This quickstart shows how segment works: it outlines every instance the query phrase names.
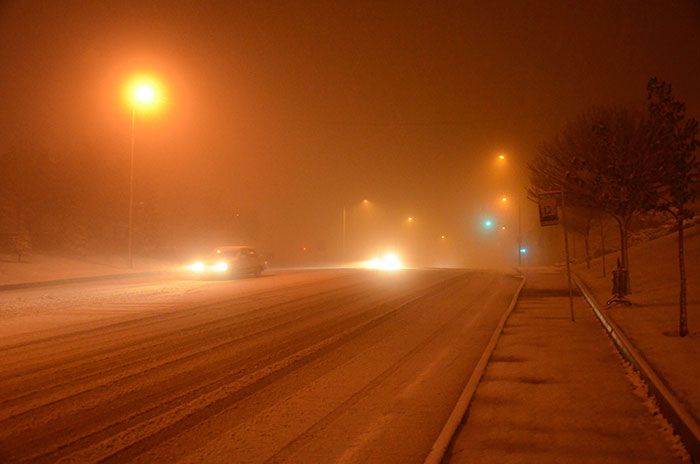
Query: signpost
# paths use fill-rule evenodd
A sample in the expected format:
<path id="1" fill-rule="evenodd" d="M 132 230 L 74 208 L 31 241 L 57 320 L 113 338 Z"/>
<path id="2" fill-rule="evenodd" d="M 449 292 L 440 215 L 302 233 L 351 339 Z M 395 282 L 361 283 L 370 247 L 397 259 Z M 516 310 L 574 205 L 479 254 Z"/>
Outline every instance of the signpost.
<path id="1" fill-rule="evenodd" d="M 543 192 L 538 195 L 538 203 L 541 226 L 549 226 L 559 224 L 558 210 L 557 206 L 561 206 L 564 236 L 566 262 L 568 285 L 571 320 L 575 322 L 573 306 L 573 295 L 571 279 L 571 275 L 569 254 L 568 235 L 566 223 L 565 206 L 564 194 L 563 191 L 552 191 L 550 192 Z"/>
<path id="2" fill-rule="evenodd" d="M 559 199 L 553 195 L 542 194 L 538 198 L 539 213 L 541 226 L 559 225 L 558 209 L 557 208 Z"/>

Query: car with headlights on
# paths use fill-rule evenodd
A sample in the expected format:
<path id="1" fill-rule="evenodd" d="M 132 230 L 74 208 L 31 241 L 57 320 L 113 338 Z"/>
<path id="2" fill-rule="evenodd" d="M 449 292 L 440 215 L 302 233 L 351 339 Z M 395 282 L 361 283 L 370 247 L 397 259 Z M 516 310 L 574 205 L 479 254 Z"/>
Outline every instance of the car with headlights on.
<path id="1" fill-rule="evenodd" d="M 208 257 L 197 261 L 188 266 L 190 272 L 203 277 L 229 277 L 247 275 L 259 276 L 267 266 L 267 264 L 263 257 L 252 248 L 248 246 L 221 246 L 213 250 Z"/>

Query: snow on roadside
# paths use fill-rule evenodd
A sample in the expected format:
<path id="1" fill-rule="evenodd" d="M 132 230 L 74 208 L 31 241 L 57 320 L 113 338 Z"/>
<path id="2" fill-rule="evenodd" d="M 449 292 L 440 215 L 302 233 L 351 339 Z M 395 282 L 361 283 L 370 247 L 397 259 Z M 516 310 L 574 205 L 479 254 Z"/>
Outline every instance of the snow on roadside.
<path id="1" fill-rule="evenodd" d="M 64 257 L 56 255 L 33 254 L 22 257 L 22 262 L 17 262 L 16 255 L 6 254 L 0 254 L 0 285 L 63 279 L 114 274 L 160 270 L 165 270 L 171 268 L 167 262 L 143 258 L 135 258 L 133 271 L 128 268 L 125 257 L 108 256 L 92 257 L 81 259 Z"/>
<path id="2" fill-rule="evenodd" d="M 697 377 L 697 367 L 700 363 L 700 225 L 685 230 L 685 254 L 687 278 L 688 318 L 690 333 L 686 338 L 679 337 L 679 279 L 677 241 L 677 234 L 673 233 L 654 240 L 637 244 L 630 248 L 630 276 L 633 293 L 627 297 L 633 304 L 629 306 L 613 306 L 606 310 L 653 367 L 666 381 L 671 389 L 689 409 L 696 418 L 700 418 L 700 384 Z M 591 261 L 591 269 L 587 270 L 583 264 L 574 268 L 595 294 L 598 301 L 604 305 L 611 294 L 611 276 L 616 254 L 611 252 L 606 259 L 606 277 L 602 277 L 602 261 L 600 257 Z"/>

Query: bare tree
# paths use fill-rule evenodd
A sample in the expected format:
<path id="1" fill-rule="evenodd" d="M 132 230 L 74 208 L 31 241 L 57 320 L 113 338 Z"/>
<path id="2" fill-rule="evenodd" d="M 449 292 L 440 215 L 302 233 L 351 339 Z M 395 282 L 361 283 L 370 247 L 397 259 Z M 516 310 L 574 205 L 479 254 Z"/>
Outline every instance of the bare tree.
<path id="1" fill-rule="evenodd" d="M 673 97 L 671 85 L 652 77 L 648 84 L 649 113 L 652 121 L 658 128 L 657 147 L 661 156 L 659 158 L 659 195 L 657 208 L 670 214 L 675 220 L 678 233 L 678 256 L 680 280 L 680 312 L 679 333 L 682 338 L 688 334 L 686 298 L 686 277 L 684 255 L 684 222 L 694 216 L 693 203 L 698 194 L 699 165 L 695 152 L 699 144 L 697 139 L 698 131 L 698 122 L 695 118 L 685 119 L 685 105 Z"/>
<path id="2" fill-rule="evenodd" d="M 624 108 L 597 108 L 584 113 L 567 125 L 560 135 L 551 142 L 543 145 L 534 161 L 529 164 L 531 185 L 530 193 L 535 195 L 538 191 L 563 190 L 570 205 L 605 212 L 614 218 L 618 225 L 620 234 L 621 263 L 623 267 L 629 270 L 628 246 L 628 230 L 631 219 L 636 215 L 651 210 L 656 203 L 657 159 L 655 128 L 644 115 Z"/>

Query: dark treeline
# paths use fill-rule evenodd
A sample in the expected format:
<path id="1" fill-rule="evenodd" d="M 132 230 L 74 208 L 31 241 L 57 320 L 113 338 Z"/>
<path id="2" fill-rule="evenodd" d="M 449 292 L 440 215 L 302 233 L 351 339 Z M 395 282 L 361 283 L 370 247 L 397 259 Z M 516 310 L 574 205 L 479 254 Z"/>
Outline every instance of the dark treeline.
<path id="1" fill-rule="evenodd" d="M 109 252 L 118 252 L 125 246 L 128 220 L 128 166 L 118 165 L 122 160 L 110 160 L 96 157 L 90 151 L 58 153 L 33 147 L 29 142 L 26 146 L 7 149 L 0 154 L 0 170 L 3 180 L 0 184 L 0 229 L 4 251 L 18 247 L 25 250 L 54 251 L 64 251 L 82 253 L 98 249 Z M 143 219 L 154 214 L 152 202 L 147 186 L 139 186 L 139 200 L 136 204 L 135 212 L 139 217 L 136 223 L 140 229 L 140 248 L 154 246 L 148 242 L 158 241 L 160 231 L 148 230 L 151 221 Z"/>
<path id="2" fill-rule="evenodd" d="M 26 252 L 57 252 L 81 255 L 126 253 L 128 241 L 129 181 L 129 161 L 123 157 L 103 157 L 100 150 L 54 151 L 37 148 L 29 143 L 0 152 L 0 252 L 16 254 L 19 261 Z M 134 253 L 156 257 L 179 258 L 195 251 L 202 251 L 222 243 L 254 243 L 260 232 L 259 219 L 255 211 L 240 206 L 240 198 L 229 190 L 230 185 L 216 185 L 209 181 L 206 173 L 187 172 L 178 176 L 164 171 L 162 166 L 142 164 L 136 163 L 134 187 Z"/>

